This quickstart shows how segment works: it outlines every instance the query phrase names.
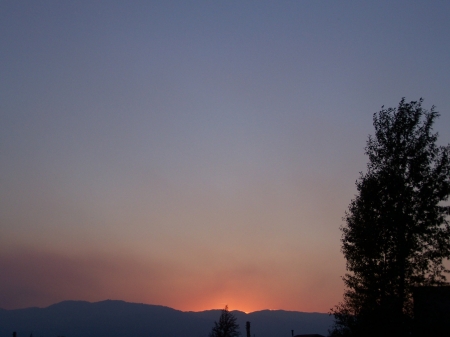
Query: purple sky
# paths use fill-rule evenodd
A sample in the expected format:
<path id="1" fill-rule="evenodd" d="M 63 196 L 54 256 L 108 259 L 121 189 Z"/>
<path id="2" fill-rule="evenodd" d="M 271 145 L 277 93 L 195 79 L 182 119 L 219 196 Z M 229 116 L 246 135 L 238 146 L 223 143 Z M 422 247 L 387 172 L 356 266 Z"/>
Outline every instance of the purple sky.
<path id="1" fill-rule="evenodd" d="M 372 116 L 382 105 L 395 107 L 404 95 L 408 101 L 423 97 L 426 109 L 434 104 L 442 114 L 435 127 L 442 144 L 450 143 L 450 2 L 440 1 L 91 1 L 8 1 L 0 1 L 0 308 L 44 306 L 66 299 L 90 300 L 117 299 L 170 306 L 182 310 L 204 310 L 229 305 L 231 310 L 277 309 L 328 312 L 342 297 L 345 262 L 340 251 L 340 220 L 356 191 L 354 183 L 367 164 L 364 149 L 368 134 L 373 133 Z"/>

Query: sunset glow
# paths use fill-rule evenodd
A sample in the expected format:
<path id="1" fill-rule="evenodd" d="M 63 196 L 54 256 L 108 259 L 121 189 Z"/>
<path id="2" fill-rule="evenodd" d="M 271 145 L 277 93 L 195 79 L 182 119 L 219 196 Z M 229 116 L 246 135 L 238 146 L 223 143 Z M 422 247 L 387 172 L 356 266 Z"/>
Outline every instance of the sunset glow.
<path id="1" fill-rule="evenodd" d="M 2 174 L 0 192 L 0 308 L 44 307 L 63 300 L 99 301 L 109 299 L 168 306 L 185 312 L 224 308 L 249 312 L 267 309 L 326 312 L 341 300 L 344 287 L 341 277 L 346 271 L 340 247 L 342 217 L 356 192 L 354 183 L 368 163 L 363 148 L 372 129 L 372 114 L 384 106 L 395 106 L 404 95 L 408 101 L 423 97 L 426 109 L 434 103 L 441 114 L 436 129 L 445 143 L 450 141 L 450 60 L 450 2 L 410 2 L 222 1 L 7 1 L 0 3 L 0 162 Z"/>

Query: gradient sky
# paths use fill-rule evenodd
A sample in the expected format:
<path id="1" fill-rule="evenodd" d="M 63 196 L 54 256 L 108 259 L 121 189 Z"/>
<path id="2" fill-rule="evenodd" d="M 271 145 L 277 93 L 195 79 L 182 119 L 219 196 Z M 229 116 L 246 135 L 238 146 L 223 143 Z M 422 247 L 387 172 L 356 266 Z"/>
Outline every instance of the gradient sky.
<path id="1" fill-rule="evenodd" d="M 1 1 L 0 11 L 0 307 L 7 309 L 47 305 L 67 299 L 95 301 L 113 298 L 195 311 L 224 307 L 246 311 L 273 309 L 326 312 L 342 298 L 345 262 L 340 251 L 341 219 L 356 191 L 354 183 L 368 162 L 363 152 L 368 135 L 373 132 L 372 115 L 384 106 L 395 107 L 403 96 L 409 101 L 423 97 L 426 109 L 435 104 L 441 115 L 435 127 L 442 145 L 450 141 L 450 1 L 67 1 Z"/>

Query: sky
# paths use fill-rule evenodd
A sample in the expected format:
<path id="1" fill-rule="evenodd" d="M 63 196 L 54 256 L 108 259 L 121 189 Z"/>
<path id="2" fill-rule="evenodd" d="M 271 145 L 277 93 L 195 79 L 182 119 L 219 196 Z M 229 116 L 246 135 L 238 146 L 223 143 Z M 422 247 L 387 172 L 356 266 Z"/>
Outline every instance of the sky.
<path id="1" fill-rule="evenodd" d="M 197 311 L 224 307 L 249 312 L 267 308 L 326 313 L 342 299 L 345 264 L 340 248 L 342 218 L 356 192 L 355 182 L 368 163 L 363 150 L 369 134 L 373 134 L 372 115 L 384 107 L 396 107 L 403 96 L 408 101 L 424 98 L 423 106 L 429 110 L 433 104 L 441 114 L 435 125 L 441 146 L 450 143 L 450 1 L 19 1 L 1 0 L 0 11 L 0 308 L 44 307 L 63 300 L 96 301 L 114 299 L 167 306 L 184 311 Z"/>

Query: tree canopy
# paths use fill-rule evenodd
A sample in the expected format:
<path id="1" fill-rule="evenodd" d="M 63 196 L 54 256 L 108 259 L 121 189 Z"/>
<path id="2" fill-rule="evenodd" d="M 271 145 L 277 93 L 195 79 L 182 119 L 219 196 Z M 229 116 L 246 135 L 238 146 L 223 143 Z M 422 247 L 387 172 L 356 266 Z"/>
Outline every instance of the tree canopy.
<path id="1" fill-rule="evenodd" d="M 403 97 L 397 108 L 384 108 L 373 116 L 375 135 L 368 138 L 365 153 L 369 159 L 366 173 L 362 173 L 356 182 L 357 194 L 350 204 L 344 218 L 345 223 L 342 227 L 342 251 L 347 261 L 346 266 L 348 272 L 343 278 L 346 287 L 343 302 L 331 310 L 335 317 L 335 325 L 331 332 L 333 336 L 406 336 L 411 332 L 412 320 L 412 292 L 414 287 L 428 285 L 443 285 L 446 281 L 443 260 L 450 258 L 450 224 L 448 218 L 450 207 L 444 204 L 450 194 L 450 146 L 437 146 L 438 133 L 433 133 L 433 125 L 439 115 L 434 106 L 428 111 L 422 107 L 423 99 L 407 103 Z"/>
<path id="2" fill-rule="evenodd" d="M 236 317 L 228 311 L 228 306 L 224 306 L 226 307 L 222 310 L 221 315 L 218 322 L 214 322 L 214 326 L 208 337 L 236 337 L 240 336 L 239 326 L 236 321 Z"/>

